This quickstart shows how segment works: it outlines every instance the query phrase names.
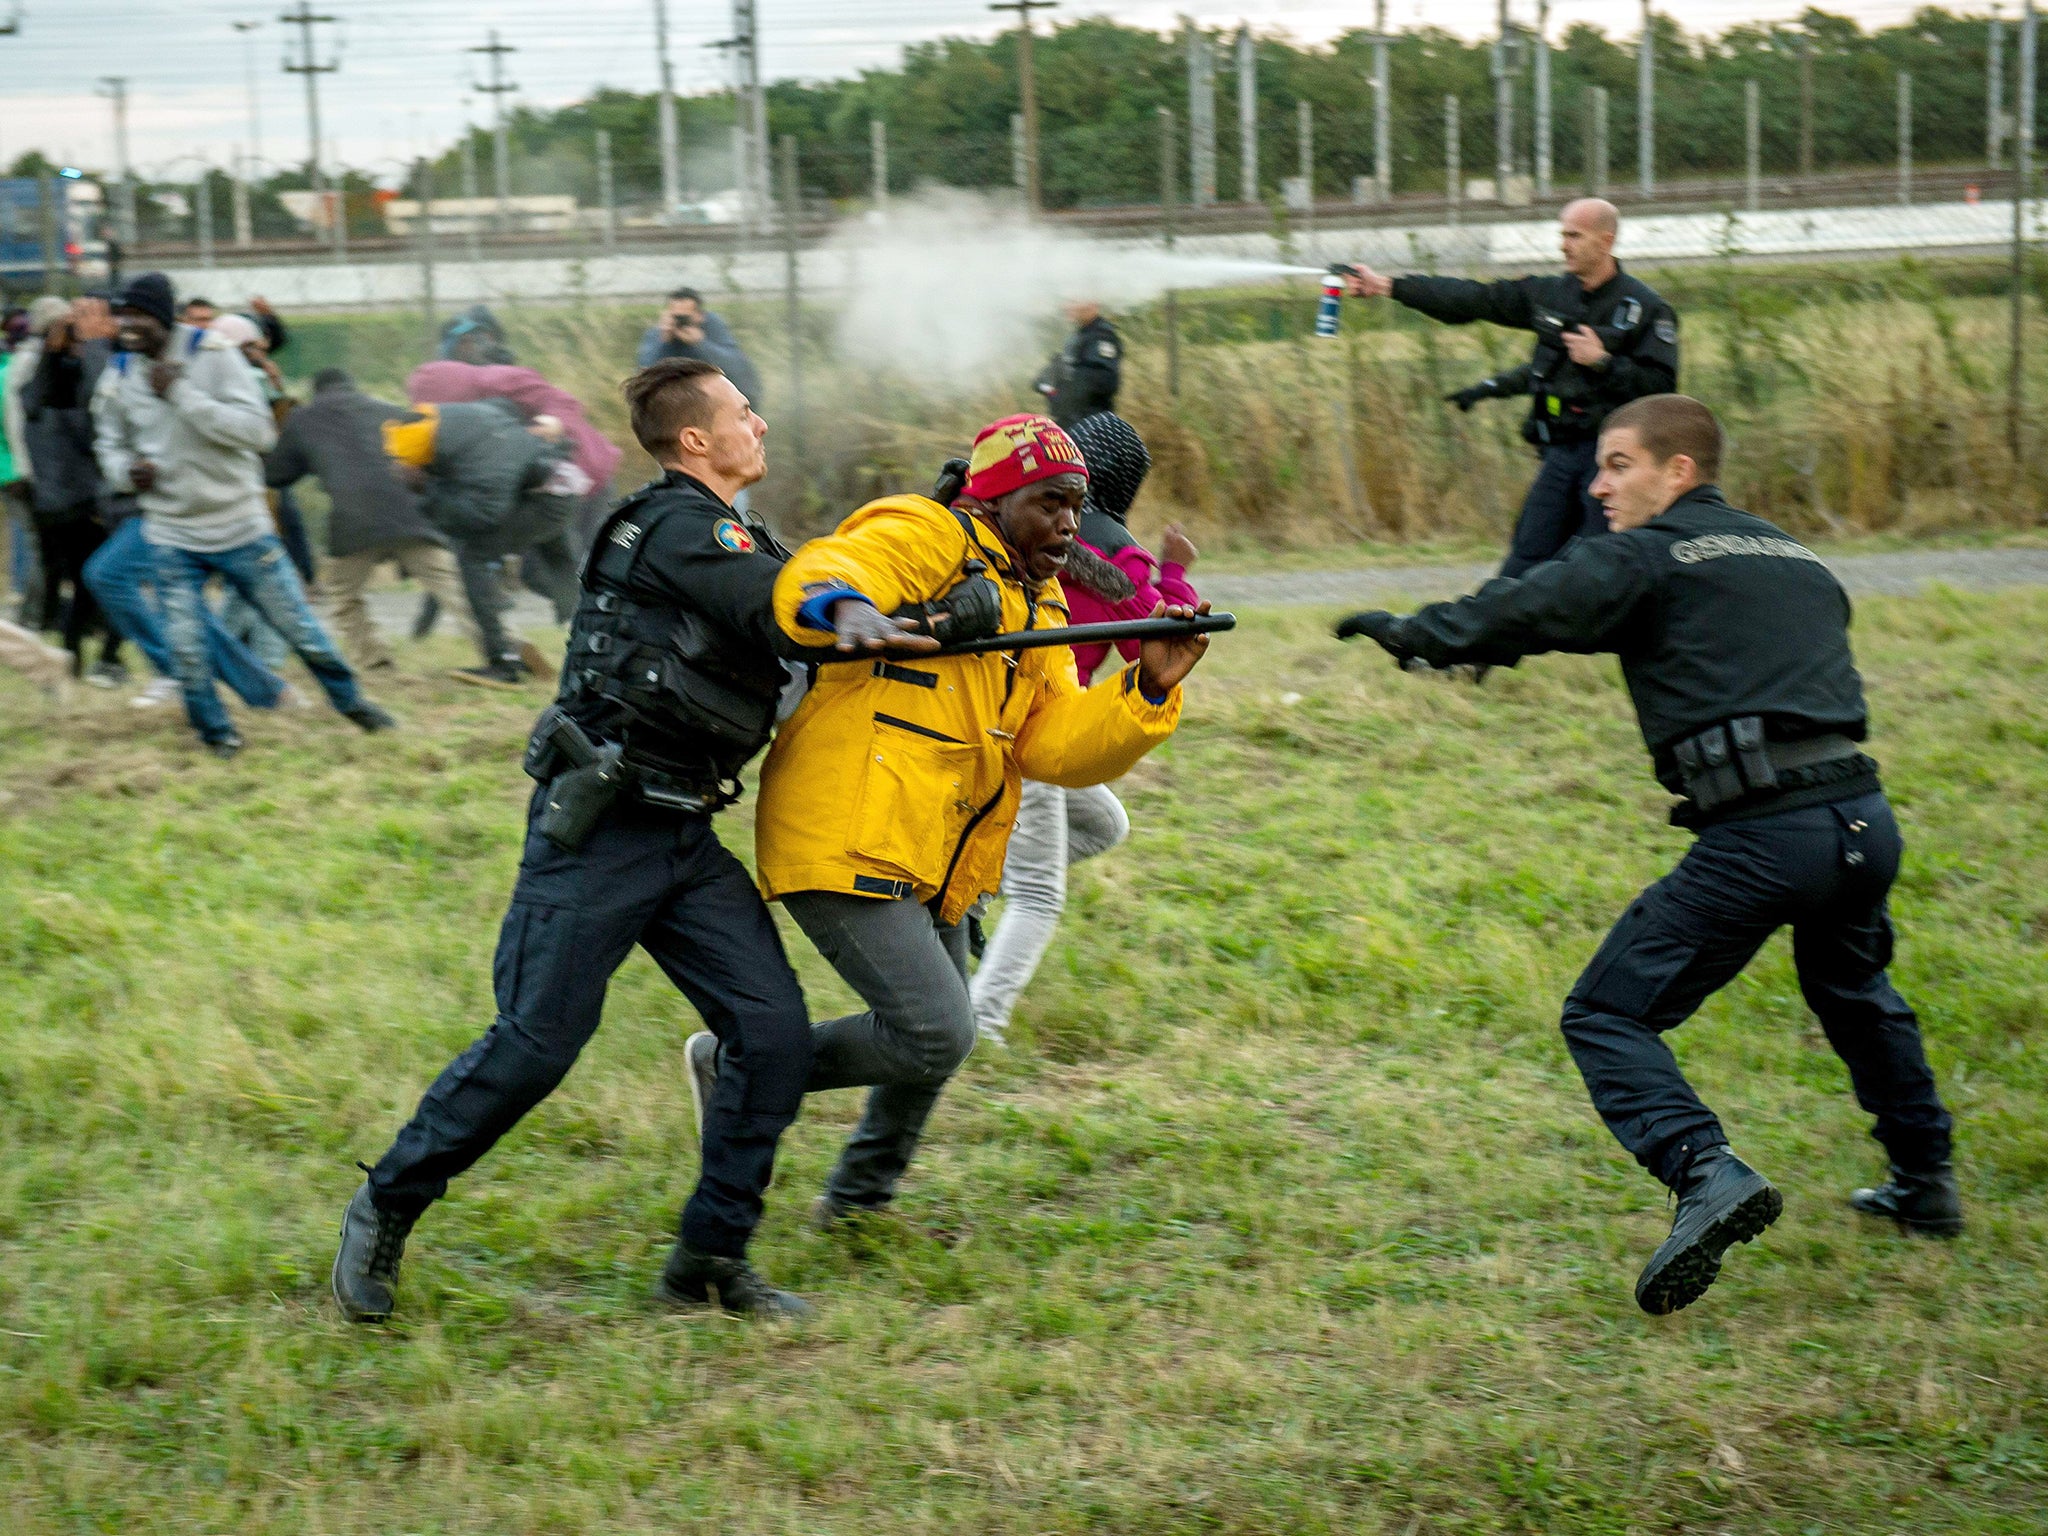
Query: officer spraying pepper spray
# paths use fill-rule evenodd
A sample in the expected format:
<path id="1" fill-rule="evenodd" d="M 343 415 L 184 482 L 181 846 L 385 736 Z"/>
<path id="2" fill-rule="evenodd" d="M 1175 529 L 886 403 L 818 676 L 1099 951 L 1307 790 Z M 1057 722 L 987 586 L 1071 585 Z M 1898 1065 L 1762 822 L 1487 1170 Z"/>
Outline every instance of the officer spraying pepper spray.
<path id="1" fill-rule="evenodd" d="M 1789 923 L 1799 981 L 1893 1164 L 1888 1182 L 1850 1195 L 1854 1208 L 1924 1234 L 1950 1236 L 1962 1229 L 1961 1199 L 1950 1163 L 1952 1123 L 1937 1094 L 1914 1014 L 1887 978 L 1894 940 L 1886 903 L 1903 844 L 1872 760 L 1861 752 L 1867 709 L 1848 641 L 1849 600 L 1820 558 L 1770 523 L 1730 507 L 1714 486 L 1723 447 L 1719 423 L 1699 401 L 1668 394 L 1626 404 L 1605 421 L 1594 489 L 1614 530 L 1519 578 L 1495 578 L 1471 596 L 1404 616 L 1369 611 L 1340 622 L 1337 637 L 1369 636 L 1403 664 L 1507 663 L 1548 650 L 1617 654 L 1659 781 L 1683 797 L 1671 819 L 1698 834 L 1691 852 L 1628 909 L 1569 993 L 1561 1026 L 1596 1107 L 1617 1139 L 1679 1196 L 1671 1233 L 1640 1274 L 1635 1297 L 1645 1311 L 1662 1315 L 1690 1305 L 1715 1282 L 1726 1249 L 1759 1236 L 1782 1212 L 1781 1193 L 1730 1150 L 1722 1125 L 1688 1085 L 1663 1037 L 1738 974 L 1773 932 Z"/>
<path id="2" fill-rule="evenodd" d="M 1481 320 L 1537 333 L 1531 361 L 1445 397 L 1464 411 L 1486 398 L 1531 398 L 1522 434 L 1538 450 L 1542 465 L 1525 498 L 1501 575 L 1518 576 L 1556 555 L 1573 539 L 1606 533 L 1603 513 L 1588 491 L 1595 473 L 1594 444 L 1609 412 L 1633 399 L 1672 391 L 1678 386 L 1678 321 L 1671 307 L 1648 285 L 1624 272 L 1612 254 L 1620 223 L 1611 203 L 1587 197 L 1568 204 L 1559 217 L 1565 272 L 1490 283 L 1431 276 L 1388 277 L 1360 264 L 1342 268 L 1348 294 L 1361 297 L 1389 297 L 1436 320 L 1458 325 Z"/>

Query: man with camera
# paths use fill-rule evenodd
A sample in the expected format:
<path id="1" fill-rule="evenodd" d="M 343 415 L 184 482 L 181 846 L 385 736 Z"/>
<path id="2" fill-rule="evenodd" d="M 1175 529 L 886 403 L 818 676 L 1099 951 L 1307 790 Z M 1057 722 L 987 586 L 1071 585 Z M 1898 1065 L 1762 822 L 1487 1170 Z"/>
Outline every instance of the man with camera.
<path id="1" fill-rule="evenodd" d="M 643 334 L 636 361 L 643 368 L 668 358 L 688 358 L 711 362 L 720 368 L 758 409 L 762 401 L 761 381 L 757 370 L 723 318 L 707 309 L 698 290 L 680 287 L 669 294 L 659 318 Z"/>
<path id="2" fill-rule="evenodd" d="M 717 1302 L 732 1313 L 799 1315 L 804 1303 L 762 1281 L 745 1259 L 781 1133 L 797 1115 L 811 1065 L 811 1030 L 804 1000 L 766 907 L 746 871 L 714 834 L 712 816 L 738 798 L 738 773 L 769 740 L 785 675 L 771 594 L 786 555 L 765 529 L 734 514 L 733 497 L 765 472 L 765 425 L 733 382 L 705 360 L 671 359 L 644 370 L 625 385 L 635 436 L 667 474 L 612 509 L 586 565 L 557 700 L 539 719 L 525 762 L 536 783 L 521 869 L 500 934 L 494 1024 L 441 1074 L 348 1206 L 333 1274 L 334 1296 L 352 1321 L 388 1317 L 404 1242 L 418 1216 L 562 1080 L 599 1024 L 609 979 L 637 942 L 690 1000 L 724 1050 L 716 1090 L 699 1103 L 703 1166 L 656 1294 L 674 1305 Z"/>

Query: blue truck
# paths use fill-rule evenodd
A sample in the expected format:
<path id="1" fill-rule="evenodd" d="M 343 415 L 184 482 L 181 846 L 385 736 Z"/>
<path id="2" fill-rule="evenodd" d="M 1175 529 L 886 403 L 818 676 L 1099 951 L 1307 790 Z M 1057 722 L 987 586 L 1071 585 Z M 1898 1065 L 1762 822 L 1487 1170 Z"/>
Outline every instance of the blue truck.
<path id="1" fill-rule="evenodd" d="M 95 229 L 101 205 L 97 187 L 82 182 L 81 173 L 68 169 L 53 176 L 0 178 L 0 284 L 12 291 L 58 291 L 72 284 L 105 280 L 107 252 Z"/>

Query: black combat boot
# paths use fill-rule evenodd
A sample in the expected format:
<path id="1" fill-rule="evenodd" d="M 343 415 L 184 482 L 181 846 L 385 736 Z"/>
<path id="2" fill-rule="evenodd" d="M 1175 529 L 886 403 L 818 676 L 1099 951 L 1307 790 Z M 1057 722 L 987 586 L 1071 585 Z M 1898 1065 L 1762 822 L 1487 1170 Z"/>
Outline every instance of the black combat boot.
<path id="1" fill-rule="evenodd" d="M 402 1216 L 380 1210 L 372 1201 L 367 1180 L 347 1205 L 341 1228 L 341 1241 L 331 1273 L 332 1293 L 348 1320 L 363 1323 L 384 1322 L 392 1312 L 400 1259 L 417 1216 Z"/>
<path id="2" fill-rule="evenodd" d="M 1655 1253 L 1638 1278 L 1635 1293 L 1639 1306 L 1652 1315 L 1664 1315 L 1682 1309 L 1700 1298 L 1717 1279 L 1723 1252 L 1735 1243 L 1753 1240 L 1778 1218 L 1784 1205 L 1779 1192 L 1724 1145 L 1709 1148 L 1693 1159 L 1676 1186 L 1678 1201 L 1671 1234 Z"/>
<path id="3" fill-rule="evenodd" d="M 1858 1212 L 1895 1221 L 1903 1230 L 1941 1237 L 1954 1237 L 1962 1231 L 1963 1223 L 1959 1190 L 1952 1165 L 1943 1163 L 1922 1171 L 1909 1171 L 1895 1164 L 1891 1166 L 1889 1180 L 1879 1187 L 1855 1189 L 1848 1199 Z"/>
<path id="4" fill-rule="evenodd" d="M 750 1317 L 796 1319 L 809 1315 L 812 1309 L 801 1298 L 773 1287 L 743 1259 L 700 1254 L 677 1241 L 656 1288 L 656 1299 L 675 1307 L 707 1306 L 714 1298 L 726 1312 Z"/>

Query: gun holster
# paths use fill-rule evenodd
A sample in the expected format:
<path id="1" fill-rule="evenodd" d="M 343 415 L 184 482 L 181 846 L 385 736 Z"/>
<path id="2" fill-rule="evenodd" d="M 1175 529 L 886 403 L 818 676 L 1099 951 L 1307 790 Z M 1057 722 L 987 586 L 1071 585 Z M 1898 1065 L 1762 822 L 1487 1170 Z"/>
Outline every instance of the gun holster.
<path id="1" fill-rule="evenodd" d="M 543 808 L 534 829 L 564 852 L 577 852 L 589 838 L 596 825 L 627 785 L 628 771 L 622 763 L 623 748 L 615 744 L 593 742 L 561 707 L 551 705 L 541 716 L 529 741 L 523 764 L 525 771 L 545 785 Z"/>

